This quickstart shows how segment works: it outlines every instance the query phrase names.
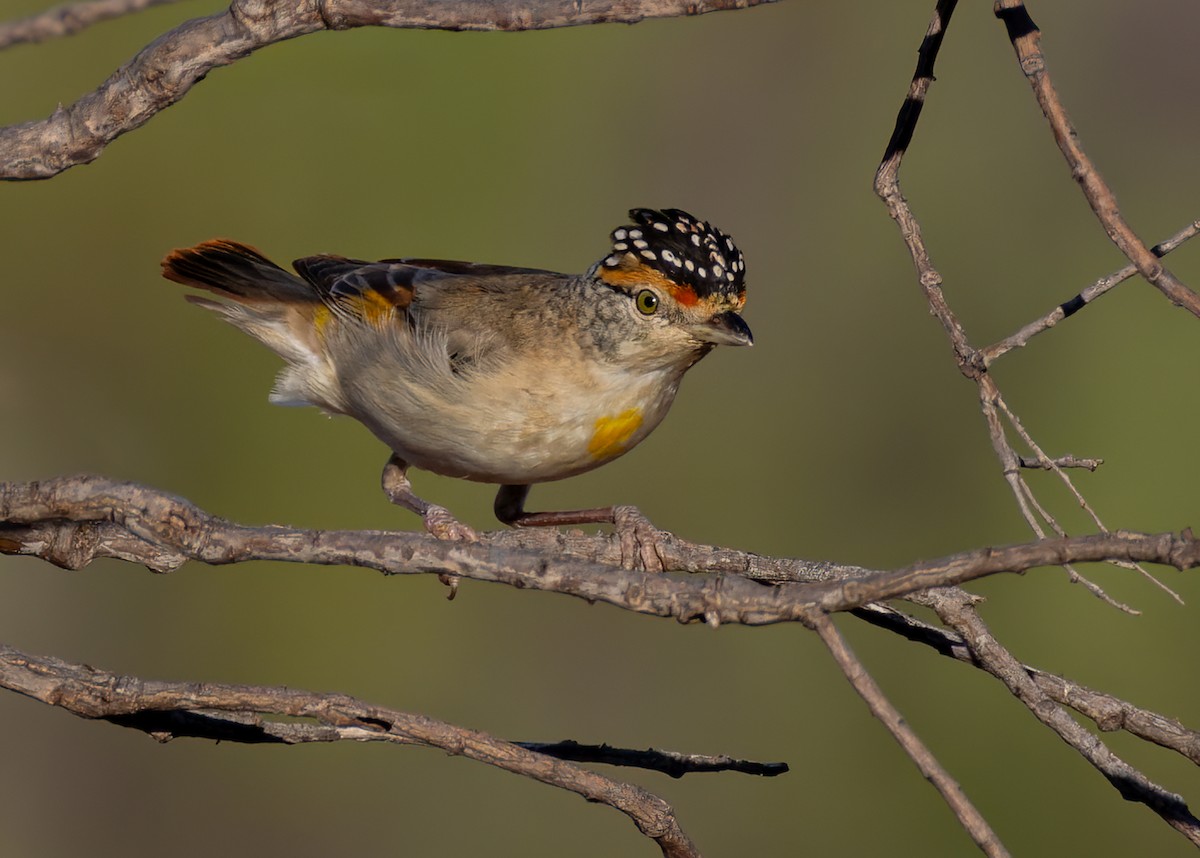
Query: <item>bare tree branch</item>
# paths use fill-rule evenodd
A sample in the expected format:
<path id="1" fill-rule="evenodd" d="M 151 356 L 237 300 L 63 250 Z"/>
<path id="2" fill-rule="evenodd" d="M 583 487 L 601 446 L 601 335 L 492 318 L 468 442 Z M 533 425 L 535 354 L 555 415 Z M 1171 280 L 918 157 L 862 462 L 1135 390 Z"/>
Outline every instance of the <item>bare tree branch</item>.
<path id="1" fill-rule="evenodd" d="M 1133 264 L 1141 275 L 1155 286 L 1175 304 L 1200 317 L 1200 296 L 1176 278 L 1140 240 L 1121 214 L 1114 195 L 1080 144 L 1078 135 L 1069 118 L 1046 69 L 1046 62 L 1040 46 L 1041 34 L 1021 0 L 997 0 L 994 13 L 1004 24 L 1022 69 L 1052 130 L 1057 143 L 1085 197 L 1110 239 Z"/>
<path id="2" fill-rule="evenodd" d="M 81 476 L 29 483 L 0 483 L 0 553 L 34 555 L 68 568 L 81 568 L 97 557 L 112 557 L 140 563 L 159 573 L 173 570 L 189 559 L 217 565 L 263 560 L 366 567 L 390 574 L 441 574 L 567 594 L 591 601 L 603 601 L 635 612 L 690 621 L 755 625 L 793 621 L 810 622 L 820 614 L 839 612 L 933 588 L 955 585 L 989 575 L 1071 563 L 1114 560 L 1153 562 L 1184 569 L 1200 566 L 1200 542 L 1188 530 L 1181 534 L 1106 533 L 964 552 L 892 571 L 769 587 L 741 575 L 719 574 L 683 579 L 616 567 L 589 558 L 620 556 L 612 535 L 575 536 L 572 544 L 589 543 L 585 558 L 577 557 L 554 533 L 502 532 L 481 534 L 477 544 L 440 541 L 421 533 L 382 531 L 315 531 L 277 526 L 247 527 L 208 514 L 183 499 L 135 484 Z M 664 534 L 663 560 L 668 571 L 708 571 L 703 562 L 706 549 Z M 776 577 L 780 568 L 791 567 L 796 575 L 819 564 L 733 552 L 747 569 L 763 561 Z"/>
<path id="3" fill-rule="evenodd" d="M 34 555 L 71 568 L 80 568 L 96 557 L 118 557 L 162 572 L 176 568 L 190 556 L 217 564 L 270 558 L 314 563 L 360 565 L 390 573 L 440 571 L 440 557 L 471 546 L 442 543 L 419 533 L 299 531 L 280 527 L 246 528 L 215 518 L 172 496 L 131 484 L 78 476 L 29 484 L 0 483 L 0 553 Z M 690 543 L 666 533 L 662 553 L 670 571 L 740 574 L 764 583 L 862 581 L 886 575 L 860 567 L 773 557 Z M 1097 721 L 1103 730 L 1121 729 L 1176 750 L 1200 764 L 1200 735 L 1156 714 L 1031 667 L 1025 667 L 1049 695 Z M 626 579 L 629 571 L 619 569 L 620 551 L 610 536 L 563 532 L 515 530 L 483 534 L 482 554 L 536 553 L 578 563 L 578 573 Z M 858 616 L 967 663 L 978 664 L 959 636 L 923 623 L 892 608 L 873 604 L 852 609 Z M 992 555 L 996 568 L 1007 565 L 994 548 L 922 564 L 926 568 L 945 568 L 959 574 L 959 568 Z M 968 594 L 944 588 L 910 596 L 920 604 L 936 609 L 945 598 L 972 599 Z M 538 576 L 515 575 L 510 582 L 521 587 L 537 587 Z M 146 519 L 154 512 L 168 516 L 160 536 Z M 205 552 L 191 552 L 171 537 L 207 545 Z M 1160 539 L 1118 534 L 1101 540 L 1123 547 L 1125 538 Z M 338 547 L 342 541 L 364 545 L 360 553 Z M 1068 541 L 1078 548 L 1098 538 L 1086 537 Z M 1046 541 L 1016 548 L 1034 548 L 1046 555 Z M 759 588 L 760 597 L 772 598 L 772 591 Z M 1012 566 L 1028 569 L 1029 558 Z M 634 572 L 631 588 L 644 578 Z M 404 568 L 409 564 L 422 564 L 422 569 Z"/>
<path id="4" fill-rule="evenodd" d="M 23 43 L 36 43 L 74 34 L 96 23 L 130 14 L 155 6 L 178 2 L 180 0 L 86 0 L 86 2 L 66 3 L 24 18 L 0 23 L 0 49 Z"/>
<path id="5" fill-rule="evenodd" d="M 1042 317 L 1026 325 L 1010 336 L 981 350 L 985 361 L 989 365 L 1012 349 L 1024 347 L 1035 336 L 1051 328 L 1064 319 L 1071 316 L 1090 303 L 1116 286 L 1137 274 L 1139 270 L 1131 264 L 1092 283 L 1070 299 L 1064 302 Z M 1167 239 L 1151 248 L 1150 252 L 1157 257 L 1164 257 L 1200 233 L 1200 221 L 1194 221 Z"/>
<path id="6" fill-rule="evenodd" d="M 920 226 L 901 190 L 898 170 L 913 136 L 933 78 L 934 63 L 955 4 L 952 0 L 939 0 L 919 53 L 916 71 L 876 177 L 875 190 L 896 222 L 912 258 L 929 308 L 945 330 L 961 373 L 976 383 L 980 405 L 996 455 L 1022 515 L 1043 545 L 1061 541 L 1066 532 L 1038 500 L 1020 470 L 1032 464 L 1057 474 L 1106 537 L 1109 533 L 1063 469 L 1085 463 L 1071 457 L 1051 457 L 1040 448 L 1005 401 L 988 370 L 988 363 L 1050 326 L 1119 281 L 1114 278 L 1085 290 L 1086 295 L 1065 305 L 984 353 L 975 349 L 944 297 L 941 276 L 933 265 L 923 239 Z M 938 640 L 932 630 L 923 630 L 917 639 L 990 671 L 1041 720 L 1101 772 L 1128 799 L 1144 803 L 1195 844 L 1200 833 L 1200 825 L 1181 798 L 1156 785 L 1116 756 L 1052 701 L 1051 680 L 1039 680 L 988 633 L 970 598 L 960 591 L 937 591 L 924 594 L 944 622 L 960 632 L 955 640 Z M 1078 145 L 1037 52 L 1037 32 L 1018 0 L 999 0 L 995 11 L 1009 26 L 1009 34 L 1062 149 L 1104 228 L 1141 273 L 1176 301 L 1200 315 L 1198 297 L 1157 263 L 1120 217 L 1114 199 Z M 1068 574 L 1110 604 L 1134 614 L 1134 610 L 1110 598 L 1100 587 L 1082 577 L 1063 556 Z M 1006 422 L 1034 455 L 1030 458 L 1020 456 L 1009 441 Z M 1151 730 L 1166 743 L 1177 743 L 1168 724 L 1156 723 Z M 876 621 L 889 610 L 873 604 L 855 612 Z M 1105 560 L 1139 569 L 1136 558 L 1113 556 Z M 1079 704 L 1085 710 L 1101 702 L 1093 698 Z M 1060 539 L 1047 539 L 1043 523 Z M 1187 240 L 1189 229 L 1171 239 Z M 1068 696 L 1068 688 L 1057 688 L 1059 696 Z M 904 626 L 892 616 L 887 622 Z M 1119 713 L 1129 711 L 1116 704 Z"/>
<path id="7" fill-rule="evenodd" d="M 226 12 L 186 22 L 155 40 L 93 91 L 66 108 L 60 106 L 48 119 L 0 128 L 0 179 L 43 179 L 96 159 L 111 141 L 145 123 L 158 112 L 175 103 L 212 70 L 230 64 L 267 45 L 323 30 L 342 30 L 366 26 L 453 30 L 491 30 L 514 31 L 609 23 L 635 23 L 647 18 L 674 17 L 752 6 L 775 0 L 601 0 L 585 4 L 538 0 L 494 0 L 484 3 L 471 0 L 319 0 L 299 3 L 286 0 L 234 0 Z"/>
<path id="8" fill-rule="evenodd" d="M 772 778 L 789 771 L 789 765 L 781 762 L 766 763 L 737 759 L 724 755 L 685 754 L 657 749 L 636 750 L 611 747 L 605 744 L 591 745 L 567 740 L 555 743 L 513 742 L 521 747 L 561 759 L 577 762 L 600 763 L 617 766 L 626 766 L 654 770 L 678 779 L 686 774 L 706 772 L 735 772 Z"/>
<path id="9" fill-rule="evenodd" d="M 926 779 L 934 786 L 981 851 L 992 858 L 1010 855 L 983 817 L 966 796 L 959 785 L 941 765 L 883 693 L 848 646 L 828 616 L 820 616 L 814 624 L 814 628 L 851 684 L 867 704 L 873 715 L 880 720 L 913 761 Z"/>
<path id="10" fill-rule="evenodd" d="M 1200 542 L 1190 535 L 1104 534 L 968 552 L 886 573 L 720 551 L 723 566 L 764 567 L 772 579 L 810 577 L 810 583 L 783 583 L 768 587 L 731 573 L 681 579 L 618 568 L 591 558 L 618 559 L 620 550 L 611 537 L 513 532 L 482 534 L 480 544 L 456 544 L 413 533 L 310 531 L 271 526 L 252 529 L 212 517 L 182 500 L 143 487 L 95 478 L 68 478 L 35 483 L 0 483 L 0 553 L 36 555 L 75 568 L 99 556 L 121 557 L 166 572 L 190 558 L 212 563 L 233 563 L 259 559 L 365 566 L 389 573 L 439 573 L 565 593 L 659 616 L 752 624 L 792 620 L 817 629 L 827 613 L 865 607 L 870 603 L 1003 571 L 1020 571 L 1044 564 L 1112 559 L 1154 560 L 1185 568 L 1200 565 Z M 1074 745 L 1105 774 L 1127 786 L 1122 795 L 1149 803 L 1182 832 L 1190 833 L 1191 821 L 1178 797 L 1159 788 L 1102 748 L 1075 737 Z M 1190 734 L 1180 727 L 1171 738 L 1171 722 L 1104 695 L 1085 695 L 1064 702 L 1101 715 L 1109 727 L 1118 716 L 1128 719 L 1127 728 L 1170 747 L 1185 747 Z M 117 716 L 136 714 L 140 720 L 130 724 L 153 733 L 217 735 L 218 728 L 239 737 L 249 730 L 264 740 L 296 741 L 304 737 L 222 722 L 219 726 L 203 721 L 212 701 L 190 700 L 177 707 L 193 711 L 188 722 L 152 720 L 144 713 L 112 712 Z M 972 596 L 939 588 L 914 597 L 961 625 L 974 614 Z M 668 536 L 662 556 L 670 570 L 699 571 L 706 549 Z M 939 645 L 961 659 L 961 643 L 966 640 L 971 661 L 994 672 L 969 637 Z M 968 812 L 963 825 L 990 843 Z M 1012 658 L 994 641 L 990 658 Z M 1079 696 L 1068 683 L 1060 683 L 1059 696 Z M 1013 661 L 1034 682 L 1031 671 Z M 582 546 L 583 560 L 571 555 Z"/>
<path id="11" fill-rule="evenodd" d="M 1053 703 L 1019 662 L 997 642 L 972 606 L 947 600 L 938 609 L 939 618 L 959 633 L 983 667 L 1003 682 L 1037 719 L 1050 728 L 1106 777 L 1124 799 L 1144 804 L 1195 845 L 1200 846 L 1200 821 L 1192 814 L 1183 798 L 1155 784 L 1111 751 L 1106 745 L 1076 722 L 1062 707 Z"/>
<path id="12" fill-rule="evenodd" d="M 1104 460 L 1099 458 L 1093 458 L 1077 457 L 1070 454 L 1052 459 L 1040 459 L 1033 457 L 1019 456 L 1019 466 L 1026 469 L 1041 470 L 1050 470 L 1066 468 L 1079 468 L 1094 472 L 1103 464 Z"/>
<path id="13" fill-rule="evenodd" d="M 642 834 L 654 840 L 668 858 L 697 858 L 699 851 L 680 827 L 671 808 L 663 800 L 635 785 L 619 782 L 544 753 L 539 753 L 482 733 L 421 716 L 369 704 L 347 695 L 271 687 L 143 680 L 53 658 L 27 654 L 0 643 L 0 686 L 85 718 L 103 719 L 148 732 L 162 742 L 177 735 L 248 741 L 252 735 L 268 736 L 290 724 L 264 729 L 259 714 L 316 720 L 323 741 L 346 739 L 422 745 L 495 766 L 577 794 L 587 800 L 609 806 L 629 816 Z M 225 713 L 237 713 L 239 720 L 228 719 Z"/>
<path id="14" fill-rule="evenodd" d="M 1178 753 L 1194 763 L 1200 764 L 1200 731 L 1192 730 L 1179 722 L 1109 694 L 1095 690 L 1023 663 L 1022 668 L 1033 679 L 1044 694 L 1058 704 L 1067 706 L 1092 720 L 1101 731 L 1110 732 L 1120 730 Z M 882 605 L 869 605 L 852 612 L 856 617 L 929 647 L 941 654 L 981 669 L 984 668 L 961 635 L 953 631 L 933 626 L 894 608 Z M 958 610 L 962 592 L 946 589 L 929 594 L 921 603 L 932 607 L 945 606 L 947 599 L 951 600 L 950 607 Z"/>

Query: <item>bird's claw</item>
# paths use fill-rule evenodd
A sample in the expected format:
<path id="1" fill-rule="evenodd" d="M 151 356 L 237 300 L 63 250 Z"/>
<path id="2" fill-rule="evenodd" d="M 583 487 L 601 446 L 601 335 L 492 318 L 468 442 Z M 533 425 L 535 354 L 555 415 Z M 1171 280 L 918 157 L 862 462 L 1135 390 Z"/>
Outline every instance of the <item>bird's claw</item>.
<path id="1" fill-rule="evenodd" d="M 646 516 L 633 506 L 618 506 L 613 508 L 613 525 L 620 542 L 622 567 L 629 569 L 643 569 L 648 572 L 664 572 L 664 563 L 659 549 L 665 532 L 655 527 Z"/>
<path id="2" fill-rule="evenodd" d="M 479 537 L 476 531 L 458 520 L 444 507 L 430 504 L 422 515 L 425 530 L 437 539 L 447 541 L 477 542 Z M 447 600 L 453 600 L 457 594 L 460 580 L 459 576 L 443 573 L 438 575 L 438 580 L 448 588 Z"/>
<path id="3" fill-rule="evenodd" d="M 425 530 L 439 540 L 452 541 L 477 542 L 480 538 L 475 530 L 459 521 L 446 508 L 436 505 L 430 504 L 422 515 Z"/>

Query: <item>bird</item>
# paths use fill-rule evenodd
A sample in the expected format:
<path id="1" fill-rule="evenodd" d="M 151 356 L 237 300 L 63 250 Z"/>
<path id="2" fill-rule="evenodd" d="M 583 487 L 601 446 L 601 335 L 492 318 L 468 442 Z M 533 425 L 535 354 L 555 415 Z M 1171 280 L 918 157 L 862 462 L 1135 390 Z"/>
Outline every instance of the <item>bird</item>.
<path id="1" fill-rule="evenodd" d="M 417 497 L 407 476 L 410 467 L 449 477 L 499 484 L 493 510 L 501 523 L 517 527 L 610 523 L 616 525 L 630 565 L 654 566 L 654 549 L 641 544 L 648 522 L 631 506 L 530 513 L 524 507 L 531 485 L 571 477 L 615 460 L 645 439 L 666 416 L 686 372 L 718 345 L 751 346 L 754 338 L 741 313 L 746 299 L 744 255 L 726 233 L 679 208 L 629 210 L 630 222 L 611 231 L 609 251 L 582 274 L 441 259 L 403 258 L 368 261 L 327 254 L 300 258 L 287 271 L 247 244 L 220 238 L 171 252 L 161 261 L 164 278 L 211 294 L 185 296 L 273 350 L 285 363 L 268 400 L 278 405 L 310 405 L 358 420 L 392 451 L 381 480 L 389 500 L 421 516 L 426 531 L 441 539 L 476 539 L 476 534 L 444 508 Z"/>

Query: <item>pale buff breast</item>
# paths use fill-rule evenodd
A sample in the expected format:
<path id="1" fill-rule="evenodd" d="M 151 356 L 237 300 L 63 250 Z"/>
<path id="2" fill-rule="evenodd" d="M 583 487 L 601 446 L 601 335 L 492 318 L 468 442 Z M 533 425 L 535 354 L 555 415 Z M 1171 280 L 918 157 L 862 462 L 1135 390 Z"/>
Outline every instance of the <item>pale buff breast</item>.
<path id="1" fill-rule="evenodd" d="M 350 412 L 412 466 L 440 474 L 491 483 L 524 484 L 557 480 L 583 472 L 619 457 L 644 439 L 662 421 L 674 398 L 682 373 L 666 369 L 638 374 L 579 363 L 533 367 L 518 359 L 500 370 L 459 378 L 441 380 L 441 384 L 418 383 L 410 374 L 381 379 L 362 397 L 361 386 L 351 391 Z"/>

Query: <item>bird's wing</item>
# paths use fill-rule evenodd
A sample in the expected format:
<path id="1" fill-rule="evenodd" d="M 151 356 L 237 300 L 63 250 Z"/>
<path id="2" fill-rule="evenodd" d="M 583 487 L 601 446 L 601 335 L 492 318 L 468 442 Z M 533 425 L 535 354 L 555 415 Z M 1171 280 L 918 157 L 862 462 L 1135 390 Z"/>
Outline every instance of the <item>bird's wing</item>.
<path id="1" fill-rule="evenodd" d="M 292 265 L 305 281 L 313 286 L 330 306 L 350 316 L 376 324 L 410 317 L 417 294 L 493 291 L 482 287 L 482 280 L 499 287 L 529 278 L 554 274 L 543 270 L 447 260 L 419 259 L 394 259 L 372 262 L 331 255 L 319 255 L 295 260 Z M 463 320 L 469 327 L 471 319 Z"/>

